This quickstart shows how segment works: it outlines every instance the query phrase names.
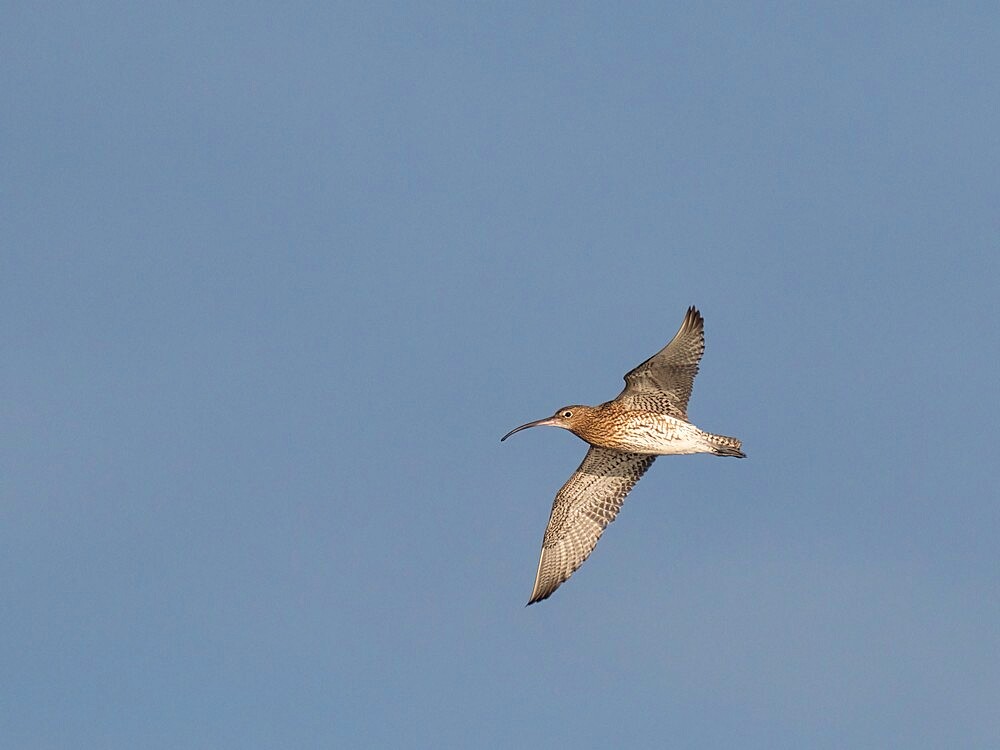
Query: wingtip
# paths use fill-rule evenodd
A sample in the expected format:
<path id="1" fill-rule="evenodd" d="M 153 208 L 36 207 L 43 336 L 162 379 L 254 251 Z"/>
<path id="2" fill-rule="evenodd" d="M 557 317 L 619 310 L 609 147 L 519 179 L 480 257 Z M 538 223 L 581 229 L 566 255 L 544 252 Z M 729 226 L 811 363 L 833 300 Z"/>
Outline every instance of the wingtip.
<path id="1" fill-rule="evenodd" d="M 704 320 L 702 315 L 695 305 L 690 305 L 687 311 L 682 325 L 682 329 L 693 330 L 704 327 Z"/>
<path id="2" fill-rule="evenodd" d="M 546 599 L 553 593 L 555 589 L 547 591 L 540 591 L 536 588 L 532 593 L 525 607 L 531 606 L 531 605 Z"/>

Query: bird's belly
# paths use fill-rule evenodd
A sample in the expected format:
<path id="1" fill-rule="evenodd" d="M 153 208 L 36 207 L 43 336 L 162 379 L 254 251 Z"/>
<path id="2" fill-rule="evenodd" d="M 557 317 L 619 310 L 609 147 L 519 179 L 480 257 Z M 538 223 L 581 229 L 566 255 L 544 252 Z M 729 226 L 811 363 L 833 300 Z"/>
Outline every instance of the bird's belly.
<path id="1" fill-rule="evenodd" d="M 661 415 L 650 415 L 650 417 L 631 420 L 620 429 L 603 436 L 601 442 L 595 443 L 604 447 L 622 451 L 660 455 L 674 455 L 706 452 L 707 448 L 701 432 L 697 427 L 681 420 Z"/>

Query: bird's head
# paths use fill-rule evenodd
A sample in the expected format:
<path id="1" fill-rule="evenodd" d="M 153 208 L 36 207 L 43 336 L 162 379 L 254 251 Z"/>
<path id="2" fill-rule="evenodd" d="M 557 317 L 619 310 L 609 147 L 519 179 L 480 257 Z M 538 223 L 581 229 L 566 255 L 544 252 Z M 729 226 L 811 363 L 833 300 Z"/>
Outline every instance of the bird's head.
<path id="1" fill-rule="evenodd" d="M 560 408 L 552 416 L 522 425 L 512 430 L 501 438 L 501 442 L 517 432 L 531 427 L 542 426 L 554 426 L 569 430 L 576 433 L 578 428 L 588 422 L 596 407 L 581 405 L 569 405 Z"/>

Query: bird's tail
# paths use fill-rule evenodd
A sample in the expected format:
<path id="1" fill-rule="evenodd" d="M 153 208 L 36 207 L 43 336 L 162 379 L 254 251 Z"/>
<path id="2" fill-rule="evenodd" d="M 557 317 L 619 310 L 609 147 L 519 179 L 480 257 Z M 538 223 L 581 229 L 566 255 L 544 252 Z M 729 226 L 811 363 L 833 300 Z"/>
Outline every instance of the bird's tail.
<path id="1" fill-rule="evenodd" d="M 739 439 L 732 437 L 708 433 L 704 433 L 704 436 L 707 440 L 711 448 L 714 455 L 723 456 L 729 456 L 745 458 L 746 454 L 742 452 L 741 447 L 742 443 Z"/>

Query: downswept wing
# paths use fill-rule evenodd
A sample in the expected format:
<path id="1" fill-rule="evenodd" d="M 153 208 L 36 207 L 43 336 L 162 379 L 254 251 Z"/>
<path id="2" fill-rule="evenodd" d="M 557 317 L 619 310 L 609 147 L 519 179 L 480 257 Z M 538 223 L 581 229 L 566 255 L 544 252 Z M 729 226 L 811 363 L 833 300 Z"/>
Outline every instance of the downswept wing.
<path id="1" fill-rule="evenodd" d="M 660 351 L 625 375 L 626 387 L 617 398 L 628 403 L 632 408 L 656 410 L 687 421 L 687 408 L 698 367 L 705 348 L 703 319 L 696 307 L 690 306 L 678 331 L 670 342 Z"/>
<path id="2" fill-rule="evenodd" d="M 556 495 L 544 537 L 535 581 L 529 604 L 542 600 L 550 596 L 591 554 L 606 526 L 614 520 L 626 496 L 655 459 L 654 455 L 628 453 L 592 446 L 580 466 Z"/>

